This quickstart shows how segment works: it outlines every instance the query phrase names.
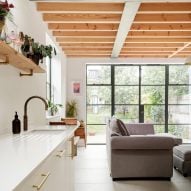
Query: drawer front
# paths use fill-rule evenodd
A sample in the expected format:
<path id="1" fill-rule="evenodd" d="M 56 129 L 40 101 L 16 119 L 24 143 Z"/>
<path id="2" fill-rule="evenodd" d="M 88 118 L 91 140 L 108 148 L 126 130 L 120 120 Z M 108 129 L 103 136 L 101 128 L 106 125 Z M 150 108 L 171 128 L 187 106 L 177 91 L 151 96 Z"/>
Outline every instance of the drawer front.
<path id="1" fill-rule="evenodd" d="M 66 159 L 65 154 L 66 156 L 67 144 L 65 143 L 61 143 L 50 156 L 40 165 L 37 168 L 34 172 L 25 179 L 25 181 L 20 184 L 14 191 L 51 191 L 56 190 L 58 191 L 62 189 L 63 188 L 55 188 L 55 186 L 59 186 L 56 181 L 58 180 L 58 174 L 57 176 L 58 169 L 59 169 L 63 168 L 63 165 L 66 165 Z M 61 172 L 59 175 L 60 178 L 61 174 Z M 66 169 L 63 169 L 62 173 L 63 171 Z"/>
<path id="2" fill-rule="evenodd" d="M 51 156 L 47 158 L 32 174 L 27 177 L 27 179 L 16 188 L 15 191 L 35 191 L 42 190 L 50 180 L 52 175 L 53 167 L 53 157 Z"/>

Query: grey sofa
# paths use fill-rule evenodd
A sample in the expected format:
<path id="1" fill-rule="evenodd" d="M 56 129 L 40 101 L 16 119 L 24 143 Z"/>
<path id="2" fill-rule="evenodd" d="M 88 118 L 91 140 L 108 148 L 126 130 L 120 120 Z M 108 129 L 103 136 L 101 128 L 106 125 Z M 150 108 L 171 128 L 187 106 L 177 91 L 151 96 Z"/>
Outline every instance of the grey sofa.
<path id="1" fill-rule="evenodd" d="M 166 179 L 170 180 L 173 174 L 173 152 L 174 140 L 172 137 L 164 136 L 154 136 L 154 130 L 152 124 L 132 124 L 126 125 L 129 132 L 131 136 L 121 136 L 115 121 L 110 121 L 107 127 L 107 131 L 106 135 L 107 139 L 107 147 L 108 159 L 111 175 L 114 180 L 126 178 L 159 178 Z"/>

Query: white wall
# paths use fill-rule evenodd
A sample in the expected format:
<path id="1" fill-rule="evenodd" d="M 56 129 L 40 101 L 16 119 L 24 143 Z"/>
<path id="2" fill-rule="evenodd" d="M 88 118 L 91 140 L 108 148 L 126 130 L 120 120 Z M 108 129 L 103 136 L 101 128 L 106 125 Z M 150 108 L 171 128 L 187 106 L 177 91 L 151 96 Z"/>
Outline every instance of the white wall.
<path id="1" fill-rule="evenodd" d="M 184 63 L 184 59 L 119 59 L 115 58 L 111 59 L 97 58 L 68 58 L 67 61 L 67 100 L 71 100 L 74 99 L 77 101 L 78 105 L 78 111 L 79 109 L 78 115 L 78 119 L 86 121 L 86 64 L 138 64 L 142 63 L 149 64 L 160 64 L 169 63 L 173 64 L 178 63 Z M 73 80 L 78 80 L 82 82 L 82 89 L 80 96 L 75 96 L 72 92 L 72 81 L 75 81 Z"/>
<path id="2" fill-rule="evenodd" d="M 14 116 L 14 112 L 17 111 L 22 123 L 24 104 L 25 100 L 31 96 L 36 95 L 46 98 L 46 74 L 35 74 L 31 77 L 19 77 L 19 70 L 9 65 L 0 66 L 0 133 L 9 131 L 10 133 L 11 129 L 12 121 Z M 36 10 L 35 3 L 27 0 L 9 0 L 9 3 L 13 3 L 15 7 L 14 9 L 11 9 L 16 26 L 8 22 L 8 32 L 14 30 L 18 32 L 22 31 L 27 34 L 32 36 L 35 40 L 45 44 L 45 36 L 47 28 L 46 24 L 42 22 L 42 18 L 40 14 Z M 29 124 L 45 124 L 45 112 L 44 105 L 40 100 L 36 99 L 30 101 L 28 109 Z"/>

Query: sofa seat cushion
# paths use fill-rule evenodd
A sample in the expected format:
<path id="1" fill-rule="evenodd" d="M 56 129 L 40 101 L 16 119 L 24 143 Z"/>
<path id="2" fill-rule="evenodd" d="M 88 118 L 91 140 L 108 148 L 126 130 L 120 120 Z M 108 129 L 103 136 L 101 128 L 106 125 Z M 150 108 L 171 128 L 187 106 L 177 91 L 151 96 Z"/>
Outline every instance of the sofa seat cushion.
<path id="1" fill-rule="evenodd" d="M 173 153 L 180 158 L 181 158 L 185 161 L 191 161 L 191 146 L 189 145 L 180 145 L 173 148 Z"/>
<path id="2" fill-rule="evenodd" d="M 158 133 L 154 135 L 164 136 L 171 137 L 174 139 L 174 145 L 181 145 L 182 143 L 182 138 L 176 137 L 176 136 L 169 133 Z"/>
<path id="3" fill-rule="evenodd" d="M 130 123 L 126 124 L 127 129 L 130 135 L 143 135 L 152 134 L 156 133 L 154 131 L 153 124 L 141 123 L 135 123 L 131 124 Z"/>

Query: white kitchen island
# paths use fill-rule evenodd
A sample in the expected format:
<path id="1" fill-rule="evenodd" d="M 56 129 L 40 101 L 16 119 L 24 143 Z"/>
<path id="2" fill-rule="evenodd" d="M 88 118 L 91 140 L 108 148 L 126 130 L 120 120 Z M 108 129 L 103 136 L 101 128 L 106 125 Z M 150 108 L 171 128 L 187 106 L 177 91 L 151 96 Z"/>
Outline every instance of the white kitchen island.
<path id="1" fill-rule="evenodd" d="M 72 148 L 74 133 L 78 126 L 77 125 L 69 126 L 46 126 L 39 128 L 41 129 L 20 133 L 22 134 L 16 135 L 0 135 L 0 140 L 0 191 L 35 191 L 42 190 L 50 191 L 48 190 L 55 191 L 63 190 L 69 191 L 74 189 L 71 184 L 70 175 L 72 176 L 73 171 L 72 166 L 72 156 L 73 158 Z"/>

